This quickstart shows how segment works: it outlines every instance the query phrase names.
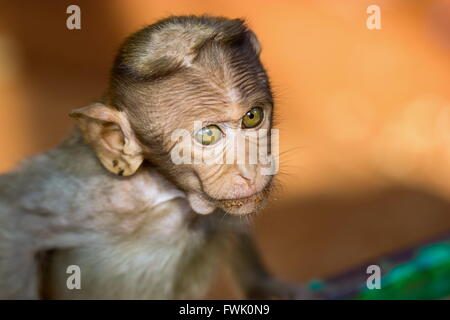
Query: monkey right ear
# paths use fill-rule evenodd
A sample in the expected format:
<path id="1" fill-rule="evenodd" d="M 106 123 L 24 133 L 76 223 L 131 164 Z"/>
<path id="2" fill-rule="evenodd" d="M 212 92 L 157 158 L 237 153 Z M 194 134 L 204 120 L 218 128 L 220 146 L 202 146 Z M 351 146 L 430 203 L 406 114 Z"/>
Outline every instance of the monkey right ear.
<path id="1" fill-rule="evenodd" d="M 253 31 L 249 30 L 247 32 L 250 43 L 253 48 L 258 56 L 260 55 L 261 51 L 261 46 L 258 39 L 257 38 L 256 34 Z"/>
<path id="2" fill-rule="evenodd" d="M 77 123 L 81 130 L 85 139 L 94 149 L 99 159 L 105 168 L 112 172 L 121 176 L 128 176 L 134 174 L 143 161 L 142 149 L 132 129 L 125 113 L 100 103 L 95 103 L 86 107 L 74 110 L 69 115 L 76 119 Z"/>

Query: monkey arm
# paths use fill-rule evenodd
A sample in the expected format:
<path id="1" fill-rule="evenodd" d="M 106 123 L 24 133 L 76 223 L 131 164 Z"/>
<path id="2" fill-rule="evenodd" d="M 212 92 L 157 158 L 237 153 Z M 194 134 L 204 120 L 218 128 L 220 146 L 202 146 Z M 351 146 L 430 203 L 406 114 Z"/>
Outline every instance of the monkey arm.
<path id="1" fill-rule="evenodd" d="M 311 294 L 305 289 L 299 286 L 282 282 L 267 271 L 259 255 L 254 241 L 248 232 L 241 232 L 236 235 L 234 246 L 231 251 L 231 270 L 246 298 L 251 299 L 314 299 L 318 298 Z"/>
<path id="2" fill-rule="evenodd" d="M 264 280 L 270 277 L 259 255 L 255 244 L 250 234 L 246 232 L 240 232 L 235 235 L 233 246 L 231 250 L 231 270 L 243 292 L 246 297 L 251 297 L 257 294 L 260 280 Z"/>
<path id="3" fill-rule="evenodd" d="M 81 237 L 79 233 L 62 231 L 60 232 L 55 231 L 50 227 L 52 224 L 49 218 L 36 215 L 5 204 L 0 201 L 0 299 L 39 299 L 41 287 L 41 268 L 39 256 L 46 251 L 51 249 L 68 247 L 78 244 Z"/>

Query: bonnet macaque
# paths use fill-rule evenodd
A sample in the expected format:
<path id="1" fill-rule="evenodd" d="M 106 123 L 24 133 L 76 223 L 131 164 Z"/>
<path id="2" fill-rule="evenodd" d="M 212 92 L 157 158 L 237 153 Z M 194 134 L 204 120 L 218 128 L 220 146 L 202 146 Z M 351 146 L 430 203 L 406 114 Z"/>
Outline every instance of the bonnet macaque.
<path id="1" fill-rule="evenodd" d="M 60 146 L 28 160 L 13 172 L 0 176 L 0 299 L 169 299 L 200 298 L 204 296 L 214 272 L 227 261 L 245 298 L 304 298 L 302 289 L 276 280 L 264 269 L 251 240 L 245 216 L 258 212 L 265 204 L 271 188 L 273 174 L 264 174 L 263 169 L 272 163 L 228 162 L 207 163 L 203 161 L 181 162 L 174 161 L 174 151 L 182 141 L 174 138 L 174 131 L 187 132 L 191 153 L 200 152 L 205 159 L 229 146 L 233 130 L 239 135 L 266 129 L 265 143 L 270 145 L 270 131 L 272 123 L 273 99 L 268 78 L 259 59 L 260 46 L 255 35 L 242 20 L 199 16 L 184 16 L 164 19 L 133 34 L 122 45 L 114 62 L 107 91 L 97 102 L 71 112 L 78 126 Z M 77 265 L 81 273 L 81 288 L 69 288 L 67 267 Z M 179 153 L 185 158 L 187 148 Z"/>

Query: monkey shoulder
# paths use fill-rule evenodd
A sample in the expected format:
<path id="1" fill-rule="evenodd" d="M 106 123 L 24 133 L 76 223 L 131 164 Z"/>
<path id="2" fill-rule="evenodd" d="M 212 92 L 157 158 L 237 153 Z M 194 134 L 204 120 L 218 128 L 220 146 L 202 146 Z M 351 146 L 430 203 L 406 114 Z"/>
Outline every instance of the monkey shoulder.
<path id="1" fill-rule="evenodd" d="M 4 241 L 13 244 L 19 242 L 25 246 L 29 244 L 33 251 L 39 251 L 55 247 L 61 247 L 77 245 L 82 236 L 74 236 L 76 232 L 81 230 L 81 223 L 77 223 L 77 219 L 73 218 L 73 204 L 72 200 L 80 187 L 77 181 L 60 170 L 51 151 L 31 157 L 23 162 L 15 169 L 7 173 L 0 175 L 0 209 L 1 235 L 15 234 Z"/>
<path id="2" fill-rule="evenodd" d="M 49 290 L 51 297 L 64 298 L 83 298 L 148 299 L 200 297 L 204 293 L 215 270 L 219 255 L 224 252 L 222 240 L 217 230 L 205 227 L 214 216 L 200 216 L 192 211 L 183 193 L 157 172 L 150 170 L 139 172 L 134 176 L 112 183 L 108 192 L 115 197 L 108 202 L 114 209 L 115 215 L 109 218 L 105 207 L 101 209 L 103 216 L 104 232 L 99 232 L 96 239 L 87 245 L 71 249 L 58 251 L 52 254 Z M 66 276 L 63 266 L 74 265 L 80 266 L 83 277 L 83 290 L 77 291 L 66 290 L 64 280 Z"/>

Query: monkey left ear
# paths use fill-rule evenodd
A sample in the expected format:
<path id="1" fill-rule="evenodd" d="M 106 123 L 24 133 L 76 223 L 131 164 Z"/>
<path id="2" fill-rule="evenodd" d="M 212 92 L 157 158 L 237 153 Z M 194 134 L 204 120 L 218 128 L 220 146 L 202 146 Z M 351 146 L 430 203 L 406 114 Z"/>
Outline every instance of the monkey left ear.
<path id="1" fill-rule="evenodd" d="M 76 119 L 85 139 L 95 150 L 99 159 L 105 168 L 114 173 L 122 176 L 128 176 L 134 174 L 140 166 L 143 161 L 142 149 L 136 138 L 125 113 L 100 103 L 96 103 L 85 107 L 74 110 L 69 115 Z"/>

